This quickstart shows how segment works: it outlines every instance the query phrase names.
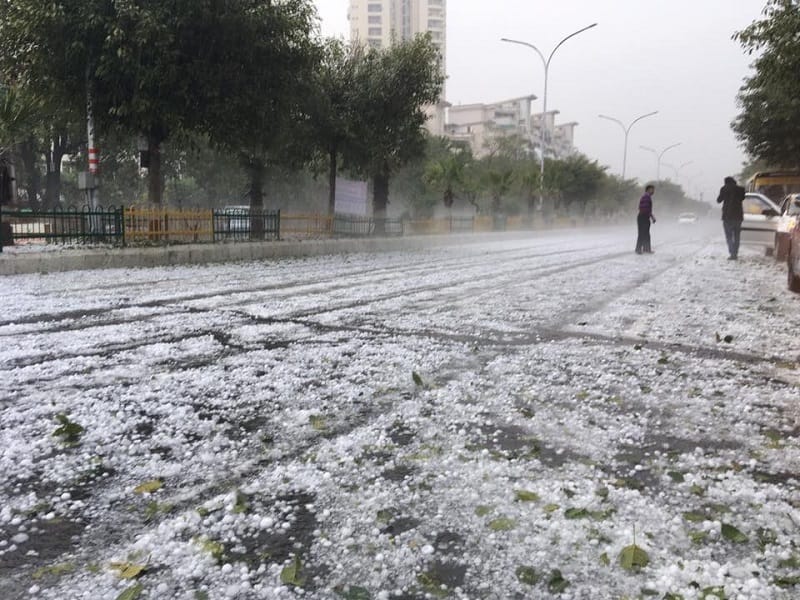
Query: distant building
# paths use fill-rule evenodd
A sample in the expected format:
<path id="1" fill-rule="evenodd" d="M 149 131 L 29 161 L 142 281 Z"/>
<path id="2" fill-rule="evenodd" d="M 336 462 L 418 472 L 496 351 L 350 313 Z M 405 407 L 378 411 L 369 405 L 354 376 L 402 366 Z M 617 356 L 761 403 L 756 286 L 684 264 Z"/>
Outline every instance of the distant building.
<path id="1" fill-rule="evenodd" d="M 350 0 L 348 15 L 351 41 L 360 41 L 373 48 L 384 48 L 390 46 L 394 40 L 408 40 L 421 33 L 430 32 L 433 41 L 440 50 L 442 74 L 446 74 L 446 0 Z M 444 135 L 445 109 L 448 105 L 444 100 L 444 91 L 441 102 L 426 109 L 429 119 L 427 126 L 430 132 L 437 135 Z"/>
<path id="2" fill-rule="evenodd" d="M 542 114 L 532 114 L 532 103 L 536 98 L 535 94 L 487 104 L 474 104 L 453 106 L 449 106 L 444 135 L 453 141 L 468 144 L 476 157 L 484 156 L 491 150 L 493 143 L 499 138 L 516 136 L 530 152 L 538 151 L 541 146 L 541 130 L 543 119 L 549 136 L 545 145 L 546 151 L 544 155 L 556 158 L 564 158 L 574 152 L 574 129 L 578 123 L 555 124 L 555 118 L 559 111 L 548 111 L 544 120 Z"/>

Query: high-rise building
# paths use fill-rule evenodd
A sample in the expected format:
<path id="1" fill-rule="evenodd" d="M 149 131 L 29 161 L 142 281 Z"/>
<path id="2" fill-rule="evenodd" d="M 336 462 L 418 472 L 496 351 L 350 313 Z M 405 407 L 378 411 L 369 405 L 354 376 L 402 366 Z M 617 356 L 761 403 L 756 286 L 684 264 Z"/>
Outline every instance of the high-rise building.
<path id="1" fill-rule="evenodd" d="M 420 33 L 430 32 L 434 42 L 440 49 L 442 60 L 442 71 L 446 72 L 445 64 L 446 50 L 446 0 L 350 0 L 348 15 L 350 26 L 350 37 L 351 41 L 360 40 L 371 47 L 381 48 L 389 46 L 393 40 L 408 40 Z"/>

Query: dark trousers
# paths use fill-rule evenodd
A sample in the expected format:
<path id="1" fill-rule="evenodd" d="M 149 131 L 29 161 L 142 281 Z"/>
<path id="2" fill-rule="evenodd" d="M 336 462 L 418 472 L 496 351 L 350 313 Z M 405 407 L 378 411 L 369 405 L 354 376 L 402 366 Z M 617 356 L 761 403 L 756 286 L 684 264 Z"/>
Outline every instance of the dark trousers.
<path id="1" fill-rule="evenodd" d="M 737 259 L 740 242 L 740 235 L 742 222 L 737 220 L 723 220 L 723 225 L 730 257 Z"/>
<path id="2" fill-rule="evenodd" d="M 639 214 L 637 218 L 638 236 L 636 244 L 636 253 L 651 252 L 650 224 L 651 226 L 650 216 Z"/>

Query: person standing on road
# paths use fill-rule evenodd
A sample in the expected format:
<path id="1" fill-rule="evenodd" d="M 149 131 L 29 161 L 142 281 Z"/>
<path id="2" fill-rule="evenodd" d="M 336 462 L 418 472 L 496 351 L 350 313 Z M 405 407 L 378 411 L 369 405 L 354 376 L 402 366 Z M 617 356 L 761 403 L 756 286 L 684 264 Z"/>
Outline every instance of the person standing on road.
<path id="1" fill-rule="evenodd" d="M 737 184 L 734 178 L 729 176 L 724 178 L 724 184 L 720 191 L 717 199 L 717 203 L 722 203 L 722 221 L 729 253 L 728 260 L 737 260 L 740 241 L 740 235 L 743 218 L 743 202 L 745 198 L 745 189 Z"/>
<path id="2" fill-rule="evenodd" d="M 639 210 L 637 218 L 638 236 L 635 250 L 637 254 L 648 253 L 653 253 L 651 248 L 650 225 L 656 222 L 653 212 L 653 202 L 652 197 L 654 193 L 655 189 L 653 185 L 647 185 L 644 193 L 639 202 Z"/>

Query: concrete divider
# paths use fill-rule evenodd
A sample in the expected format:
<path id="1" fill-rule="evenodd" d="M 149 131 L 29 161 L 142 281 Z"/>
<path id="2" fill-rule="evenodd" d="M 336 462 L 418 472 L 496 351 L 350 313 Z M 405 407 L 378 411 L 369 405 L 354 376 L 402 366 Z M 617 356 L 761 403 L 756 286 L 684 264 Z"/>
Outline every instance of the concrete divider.
<path id="1" fill-rule="evenodd" d="M 448 245 L 470 244 L 507 239 L 526 238 L 541 235 L 542 231 L 516 231 L 510 232 L 417 236 L 409 236 L 398 238 L 330 239 L 320 240 L 250 242 L 210 244 L 193 244 L 158 247 L 75 249 L 65 248 L 53 251 L 35 251 L 15 252 L 10 248 L 0 255 L 0 275 L 5 275 L 99 269 L 152 267 L 185 264 L 207 264 L 335 254 L 407 250 Z"/>

